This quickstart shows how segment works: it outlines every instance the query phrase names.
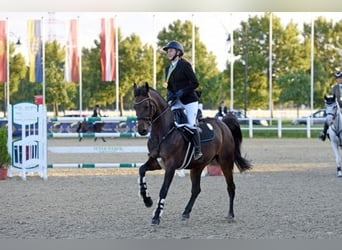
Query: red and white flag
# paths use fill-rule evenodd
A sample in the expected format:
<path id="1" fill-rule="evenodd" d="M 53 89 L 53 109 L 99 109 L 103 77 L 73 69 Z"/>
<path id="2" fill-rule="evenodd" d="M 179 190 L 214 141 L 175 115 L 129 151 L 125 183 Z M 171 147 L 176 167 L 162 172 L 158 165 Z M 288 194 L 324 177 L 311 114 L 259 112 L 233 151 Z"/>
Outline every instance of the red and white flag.
<path id="1" fill-rule="evenodd" d="M 2 20 L 0 20 L 0 82 L 7 82 L 7 42 L 6 21 Z"/>
<path id="2" fill-rule="evenodd" d="M 115 50 L 116 46 L 115 41 L 115 37 L 114 18 L 107 18 L 109 19 L 102 18 L 101 21 L 100 45 L 101 63 L 101 77 L 102 81 L 115 81 L 116 63 L 116 57 Z"/>
<path id="3" fill-rule="evenodd" d="M 70 82 L 79 82 L 79 63 L 78 42 L 78 23 L 76 19 L 73 19 L 69 21 L 68 28 L 68 36 L 66 46 L 66 51 L 65 70 L 65 81 Z"/>

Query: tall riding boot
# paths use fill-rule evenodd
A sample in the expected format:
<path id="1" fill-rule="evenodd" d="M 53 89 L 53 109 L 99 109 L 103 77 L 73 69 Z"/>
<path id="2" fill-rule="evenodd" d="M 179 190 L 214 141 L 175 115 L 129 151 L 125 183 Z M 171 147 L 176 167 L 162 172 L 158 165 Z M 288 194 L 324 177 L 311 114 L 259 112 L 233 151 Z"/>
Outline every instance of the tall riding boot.
<path id="1" fill-rule="evenodd" d="M 319 137 L 319 139 L 322 139 L 320 140 L 325 141 L 327 133 L 327 131 L 329 127 L 327 123 L 325 121 L 324 126 L 324 127 Z"/>
<path id="2" fill-rule="evenodd" d="M 201 146 L 200 137 L 199 133 L 197 129 L 192 129 L 193 133 L 194 133 L 193 136 L 194 151 L 194 160 L 197 160 L 201 158 L 203 154 L 202 154 L 201 150 Z"/>

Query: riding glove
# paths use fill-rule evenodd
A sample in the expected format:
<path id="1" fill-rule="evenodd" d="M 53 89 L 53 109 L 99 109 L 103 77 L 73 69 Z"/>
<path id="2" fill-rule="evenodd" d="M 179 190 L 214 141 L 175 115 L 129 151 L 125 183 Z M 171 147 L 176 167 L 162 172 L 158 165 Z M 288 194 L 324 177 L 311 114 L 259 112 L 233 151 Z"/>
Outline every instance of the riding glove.
<path id="1" fill-rule="evenodd" d="M 184 92 L 184 90 L 183 89 L 179 89 L 178 91 L 177 89 L 176 96 L 177 97 L 179 98 L 183 96 Z"/>
<path id="2" fill-rule="evenodd" d="M 176 98 L 176 96 L 174 92 L 170 91 L 168 91 L 167 94 L 167 102 L 171 101 Z"/>

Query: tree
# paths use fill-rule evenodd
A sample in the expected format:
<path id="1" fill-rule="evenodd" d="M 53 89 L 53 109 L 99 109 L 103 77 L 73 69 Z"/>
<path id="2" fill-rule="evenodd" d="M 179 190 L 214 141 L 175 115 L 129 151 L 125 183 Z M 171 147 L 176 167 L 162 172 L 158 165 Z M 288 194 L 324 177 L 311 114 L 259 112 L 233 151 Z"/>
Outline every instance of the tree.
<path id="1" fill-rule="evenodd" d="M 318 17 L 314 22 L 314 93 L 314 107 L 321 107 L 324 102 L 323 97 L 325 93 L 330 93 L 332 84 L 335 80 L 333 75 L 336 70 L 341 67 L 342 52 L 340 48 L 339 37 L 342 37 L 342 21 L 338 22 L 334 24 L 332 20 L 328 21 L 323 17 Z M 306 39 L 307 43 L 311 42 L 311 24 L 305 24 L 303 34 Z"/>
<path id="2" fill-rule="evenodd" d="M 96 104 L 100 104 L 102 106 L 109 106 L 114 104 L 115 98 L 115 83 L 111 82 L 103 82 L 101 79 L 100 51 L 100 46 L 99 42 L 95 40 L 95 47 L 88 49 L 82 49 L 82 72 L 83 78 L 82 93 L 83 107 L 89 107 L 93 108 Z"/>
<path id="3" fill-rule="evenodd" d="M 76 84 L 71 82 L 67 83 L 64 79 L 64 70 L 65 50 L 61 48 L 60 44 L 56 40 L 51 42 L 46 42 L 45 47 L 45 72 L 46 94 L 46 104 L 51 105 L 55 115 L 58 116 L 60 106 L 63 110 L 67 109 L 71 109 L 75 108 L 75 103 L 73 97 L 77 96 Z"/>
<path id="4" fill-rule="evenodd" d="M 152 46 L 148 45 L 147 44 L 143 45 L 139 37 L 134 33 L 128 37 L 124 39 L 120 42 L 119 50 L 120 80 L 120 103 L 124 106 L 120 108 L 120 112 L 122 112 L 122 108 L 128 109 L 132 109 L 133 99 L 133 94 L 132 87 L 134 83 L 148 82 L 152 87 L 153 77 L 153 51 Z"/>
<path id="5" fill-rule="evenodd" d="M 15 94 L 18 90 L 21 81 L 26 78 L 25 77 L 27 72 L 27 69 L 25 63 L 25 59 L 23 55 L 19 53 L 16 53 L 16 47 L 17 46 L 12 43 L 10 43 L 9 49 L 9 53 L 10 57 L 9 62 L 10 68 L 9 66 L 10 77 L 9 75 L 10 81 L 10 101 L 11 103 L 15 103 L 19 101 L 21 99 L 16 98 Z M 3 110 L 6 110 L 5 105 L 5 98 L 6 94 L 5 92 L 5 88 L 1 88 L 0 91 L 0 95 L 3 102 L 0 103 L 4 103 Z"/>
<path id="6" fill-rule="evenodd" d="M 292 103 L 297 109 L 297 116 L 299 116 L 299 109 L 302 104 L 309 105 L 310 103 L 310 76 L 306 72 L 302 70 L 298 70 L 285 74 L 279 78 L 278 82 L 279 82 L 281 89 L 279 98 L 279 102 L 284 104 L 288 103 Z"/>

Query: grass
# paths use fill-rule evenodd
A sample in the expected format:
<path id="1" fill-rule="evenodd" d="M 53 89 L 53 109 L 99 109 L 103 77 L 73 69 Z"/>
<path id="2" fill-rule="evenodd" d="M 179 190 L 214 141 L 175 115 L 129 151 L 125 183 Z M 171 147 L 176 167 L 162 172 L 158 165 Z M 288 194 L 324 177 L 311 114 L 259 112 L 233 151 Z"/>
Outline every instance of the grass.
<path id="1" fill-rule="evenodd" d="M 308 138 L 306 125 L 292 125 L 290 120 L 283 120 L 282 123 L 281 138 Z M 255 125 L 253 125 L 252 138 L 278 138 L 278 121 L 274 120 L 271 125 L 267 127 Z M 323 127 L 323 124 L 316 124 L 311 126 L 310 133 L 311 133 L 310 138 L 318 138 L 319 134 Z M 245 139 L 250 137 L 249 133 L 249 129 L 248 125 L 241 125 L 242 132 Z"/>

